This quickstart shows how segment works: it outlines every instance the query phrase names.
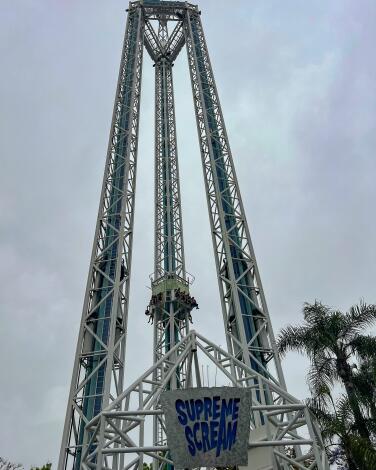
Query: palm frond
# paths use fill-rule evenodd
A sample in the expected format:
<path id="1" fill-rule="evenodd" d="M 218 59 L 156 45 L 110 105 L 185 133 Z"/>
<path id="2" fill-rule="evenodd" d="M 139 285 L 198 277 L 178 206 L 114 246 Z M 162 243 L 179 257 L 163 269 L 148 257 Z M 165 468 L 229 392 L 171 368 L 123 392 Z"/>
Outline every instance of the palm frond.
<path id="1" fill-rule="evenodd" d="M 322 409 L 327 410 L 331 409 L 333 404 L 333 400 L 331 394 L 331 390 L 329 386 L 326 384 L 322 383 L 314 390 L 316 391 L 311 391 L 312 395 Z"/>
<path id="2" fill-rule="evenodd" d="M 353 377 L 353 381 L 358 399 L 362 407 L 364 414 L 374 421 L 369 422 L 371 431 L 375 434 L 376 432 L 376 357 L 369 357 L 361 361 L 357 370 Z"/>
<path id="3" fill-rule="evenodd" d="M 315 345 L 314 350 L 319 350 L 325 348 L 333 351 L 335 348 L 338 340 L 341 336 L 343 330 L 346 325 L 346 320 L 344 314 L 338 311 L 333 310 L 319 302 L 317 301 L 313 304 L 305 303 L 303 310 L 306 325 L 309 329 L 312 335 L 311 342 Z"/>
<path id="4" fill-rule="evenodd" d="M 307 323 L 311 325 L 315 325 L 325 320 L 326 317 L 330 314 L 331 310 L 330 308 L 319 301 L 315 300 L 316 301 L 312 304 L 305 302 L 303 308 L 303 312 L 304 318 Z"/>
<path id="5" fill-rule="evenodd" d="M 376 305 L 372 304 L 367 305 L 362 299 L 359 304 L 351 307 L 349 311 L 345 314 L 346 318 L 346 331 L 353 334 L 357 333 L 361 331 L 366 327 L 368 327 L 375 323 L 376 323 Z"/>
<path id="6" fill-rule="evenodd" d="M 361 359 L 366 359 L 370 357 L 376 358 L 376 338 L 369 335 L 363 335 L 357 334 L 349 343 L 349 345 L 352 349 L 355 354 Z"/>
<path id="7" fill-rule="evenodd" d="M 313 356 L 311 360 L 311 366 L 309 370 L 307 375 L 307 379 L 311 392 L 315 396 L 323 396 L 322 392 L 323 388 L 329 390 L 333 387 L 334 382 L 337 378 L 336 366 L 335 359 L 327 355 L 321 351 Z"/>
<path id="8" fill-rule="evenodd" d="M 310 411 L 314 416 L 319 424 L 321 429 L 322 438 L 323 438 L 325 442 L 331 442 L 335 438 L 340 438 L 346 434 L 346 428 L 344 424 L 341 420 L 337 418 L 336 414 L 332 411 L 317 397 L 305 400 Z"/>
<path id="9" fill-rule="evenodd" d="M 347 429 L 351 429 L 353 425 L 354 420 L 353 416 L 353 412 L 348 399 L 347 395 L 341 395 L 337 398 L 336 402 L 336 406 L 337 414 L 338 417 Z"/>
<path id="10" fill-rule="evenodd" d="M 307 328 L 304 326 L 294 326 L 290 325 L 281 330 L 278 336 L 277 341 L 277 345 L 279 353 L 281 356 L 285 355 L 287 351 L 296 351 L 302 353 L 306 353 L 307 333 Z"/>
<path id="11" fill-rule="evenodd" d="M 373 446 L 366 440 L 358 436 L 352 436 L 351 441 L 350 439 L 351 452 L 358 465 L 361 470 L 375 470 L 376 466 L 376 448 Z"/>

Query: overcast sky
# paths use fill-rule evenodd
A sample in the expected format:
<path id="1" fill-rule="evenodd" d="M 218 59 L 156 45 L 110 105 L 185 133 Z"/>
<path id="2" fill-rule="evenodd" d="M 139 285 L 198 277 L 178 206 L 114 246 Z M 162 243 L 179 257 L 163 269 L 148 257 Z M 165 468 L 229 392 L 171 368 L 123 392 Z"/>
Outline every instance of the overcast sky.
<path id="1" fill-rule="evenodd" d="M 368 302 L 376 302 L 375 281 L 376 276 L 375 161 L 376 135 L 376 2 L 372 0 L 325 0 L 305 2 L 298 0 L 202 0 L 200 7 L 248 219 L 275 332 L 287 324 L 300 322 L 302 302 L 317 299 L 344 310 L 363 297 Z M 1 157 L 0 190 L 1 231 L 0 260 L 0 456 L 28 465 L 57 461 L 93 236 L 124 28 L 126 2 L 122 0 L 1 0 L 0 5 L 0 153 Z M 174 67 L 187 268 L 197 279 L 192 291 L 201 306 L 195 317 L 195 328 L 220 344 L 224 344 L 222 324 L 188 71 L 185 49 Z M 153 67 L 145 52 L 144 66 L 132 286 L 129 317 L 126 382 L 139 375 L 151 362 L 152 327 L 146 324 L 144 309 L 149 300 L 148 277 L 153 268 Z M 308 393 L 305 381 L 306 361 L 291 353 L 283 363 L 290 393 L 303 400 Z"/>

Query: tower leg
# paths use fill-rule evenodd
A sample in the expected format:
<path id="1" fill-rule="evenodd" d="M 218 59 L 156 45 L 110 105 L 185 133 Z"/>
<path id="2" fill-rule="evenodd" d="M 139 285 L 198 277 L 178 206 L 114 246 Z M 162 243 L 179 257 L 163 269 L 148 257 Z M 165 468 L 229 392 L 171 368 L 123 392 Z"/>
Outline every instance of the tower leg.
<path id="1" fill-rule="evenodd" d="M 185 36 L 201 153 L 217 273 L 228 351 L 254 370 L 277 381 L 285 389 L 285 383 L 275 343 L 274 337 L 244 210 L 219 100 L 199 13 L 188 9 L 184 26 Z M 266 390 L 256 396 L 261 404 L 268 403 L 270 393 Z M 238 367 L 233 373 L 240 378 L 241 371 Z M 255 417 L 258 421 L 263 419 Z"/>
<path id="2" fill-rule="evenodd" d="M 90 437 L 84 426 L 122 392 L 123 386 L 125 351 L 132 250 L 136 176 L 136 166 L 143 46 L 143 21 L 141 7 L 134 7 L 129 12 L 123 48 L 102 190 L 80 328 L 61 447 L 59 461 L 59 469 L 71 468 L 80 469 L 83 454 L 95 450 L 89 445 Z"/>

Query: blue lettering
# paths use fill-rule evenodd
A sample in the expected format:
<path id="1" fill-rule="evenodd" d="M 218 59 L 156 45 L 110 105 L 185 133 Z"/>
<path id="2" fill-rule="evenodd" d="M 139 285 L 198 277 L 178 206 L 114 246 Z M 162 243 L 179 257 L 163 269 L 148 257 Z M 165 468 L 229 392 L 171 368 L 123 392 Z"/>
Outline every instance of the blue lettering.
<path id="1" fill-rule="evenodd" d="M 216 457 L 219 457 L 223 450 L 230 450 L 236 441 L 237 429 L 237 422 L 239 414 L 240 398 L 221 399 L 219 395 L 212 398 L 206 397 L 199 399 L 192 399 L 183 401 L 179 399 L 175 401 L 175 407 L 179 423 L 185 427 L 185 434 L 188 450 L 191 456 L 195 456 L 199 451 L 206 452 L 216 448 Z M 193 421 L 192 427 L 187 425 L 188 421 Z"/>
<path id="2" fill-rule="evenodd" d="M 209 428 L 208 423 L 204 422 L 201 422 L 202 441 L 203 445 L 203 451 L 206 452 L 209 450 L 210 450 L 209 433 Z"/>
<path id="3" fill-rule="evenodd" d="M 216 420 L 220 417 L 219 409 L 219 405 L 218 402 L 220 401 L 220 397 L 219 396 L 215 396 L 213 399 L 213 410 L 212 417 L 215 421 Z"/>
<path id="4" fill-rule="evenodd" d="M 225 427 L 226 421 L 222 419 L 222 415 L 220 420 L 218 438 L 217 443 L 216 456 L 217 458 L 220 454 L 222 445 L 224 439 Z"/>
<path id="5" fill-rule="evenodd" d="M 228 405 L 226 399 L 222 399 L 221 414 L 221 422 L 222 420 L 226 421 L 226 417 L 230 415 L 233 411 L 233 399 L 229 399 Z"/>
<path id="6" fill-rule="evenodd" d="M 218 457 L 220 454 L 223 442 L 226 442 L 226 418 L 232 413 L 233 407 L 233 400 L 229 398 L 229 403 L 227 404 L 226 400 L 222 399 L 221 415 L 219 427 L 219 431 L 217 443 L 216 456 Z"/>
<path id="7" fill-rule="evenodd" d="M 217 446 L 218 436 L 218 431 L 217 429 L 219 425 L 219 422 L 217 421 L 211 421 L 210 424 L 210 449 L 212 449 L 216 447 Z"/>
<path id="8" fill-rule="evenodd" d="M 204 404 L 203 406 L 203 401 L 201 399 L 197 399 L 196 401 L 195 399 L 195 406 L 196 416 L 196 420 L 200 420 L 200 416 L 203 410 Z"/>
<path id="9" fill-rule="evenodd" d="M 188 443 L 188 449 L 191 455 L 194 456 L 196 452 L 196 451 L 193 441 L 192 443 L 193 434 L 191 428 L 188 426 L 186 426 L 185 429 L 185 436 Z"/>
<path id="10" fill-rule="evenodd" d="M 235 398 L 234 401 L 233 410 L 232 419 L 234 420 L 238 419 L 239 406 L 240 398 Z"/>
<path id="11" fill-rule="evenodd" d="M 185 406 L 183 401 L 179 399 L 177 401 L 176 399 L 175 406 L 176 410 L 179 416 L 178 417 L 179 422 L 184 426 L 187 424 L 187 417 L 183 410 L 184 410 Z"/>
<path id="12" fill-rule="evenodd" d="M 207 421 L 208 421 L 210 415 L 211 418 L 212 414 L 212 410 L 211 412 L 212 406 L 212 401 L 210 398 L 206 397 L 204 399 L 204 420 Z"/>
<path id="13" fill-rule="evenodd" d="M 235 422 L 229 422 L 227 425 L 227 432 L 225 435 L 223 448 L 231 450 L 232 445 L 234 444 L 236 439 L 237 425 L 237 421 L 233 421 Z"/>
<path id="14" fill-rule="evenodd" d="M 197 439 L 197 433 L 200 428 L 200 423 L 198 422 L 196 422 L 193 427 L 193 430 L 194 442 L 197 449 L 200 450 L 202 449 L 202 442 Z"/>
<path id="15" fill-rule="evenodd" d="M 192 421 L 196 420 L 195 419 L 195 413 L 194 400 L 192 399 L 190 399 L 189 403 L 186 399 L 185 404 L 185 405 L 189 419 Z"/>

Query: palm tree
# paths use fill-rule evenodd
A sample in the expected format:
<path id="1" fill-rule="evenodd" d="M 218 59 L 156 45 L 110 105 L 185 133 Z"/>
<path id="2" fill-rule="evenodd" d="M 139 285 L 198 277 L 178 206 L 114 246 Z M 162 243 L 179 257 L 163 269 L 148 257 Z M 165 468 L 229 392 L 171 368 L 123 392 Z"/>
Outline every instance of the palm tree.
<path id="1" fill-rule="evenodd" d="M 292 350 L 305 354 L 309 357 L 311 365 L 308 375 L 308 381 L 313 397 L 318 397 L 323 386 L 330 390 L 336 382 L 343 385 L 354 420 L 354 427 L 359 436 L 371 445 L 371 434 L 369 421 L 364 415 L 362 408 L 365 402 L 360 400 L 360 391 L 356 388 L 357 382 L 356 362 L 365 358 L 376 358 L 376 339 L 362 334 L 363 330 L 376 322 L 376 305 L 368 305 L 363 302 L 350 308 L 348 312 L 344 313 L 330 308 L 317 301 L 313 304 L 305 303 L 303 309 L 305 323 L 301 326 L 289 326 L 281 330 L 278 339 L 278 349 L 282 357 L 287 351 Z"/>
<path id="2" fill-rule="evenodd" d="M 316 418 L 320 425 L 322 437 L 325 443 L 330 463 L 332 464 L 336 463 L 338 469 L 353 470 L 367 470 L 373 468 L 369 466 L 364 457 L 357 450 L 357 436 L 354 432 L 354 420 L 352 412 L 347 396 L 343 395 L 339 396 L 335 402 L 330 391 L 326 386 L 322 386 L 318 395 L 313 398 L 306 401 L 309 408 Z"/>
<path id="3" fill-rule="evenodd" d="M 354 383 L 357 394 L 372 428 L 372 432 L 376 434 L 376 358 L 375 354 L 369 355 L 366 354 L 361 357 L 357 369 L 356 374 L 354 374 Z M 367 338 L 367 342 L 369 342 L 369 348 L 376 349 L 375 338 Z"/>

